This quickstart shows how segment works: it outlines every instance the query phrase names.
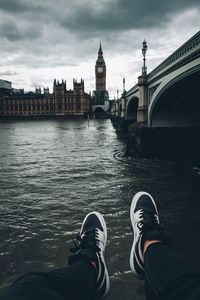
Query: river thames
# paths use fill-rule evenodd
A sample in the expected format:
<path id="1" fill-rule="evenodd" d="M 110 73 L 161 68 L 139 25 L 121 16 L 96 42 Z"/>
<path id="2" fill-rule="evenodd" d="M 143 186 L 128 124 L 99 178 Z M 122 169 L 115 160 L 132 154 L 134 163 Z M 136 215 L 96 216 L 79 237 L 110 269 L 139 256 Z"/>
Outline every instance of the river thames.
<path id="1" fill-rule="evenodd" d="M 91 120 L 89 124 L 87 120 L 57 120 L 52 121 L 30 121 L 4 122 L 0 124 L 0 225 L 0 286 L 5 286 L 24 273 L 37 270 L 46 271 L 66 265 L 69 254 L 69 249 L 72 245 L 72 236 L 77 233 L 86 214 L 94 210 L 98 211 L 104 215 L 108 229 L 108 241 L 105 256 L 111 280 L 111 289 L 107 299 L 123 300 L 134 299 L 139 300 L 144 298 L 143 282 L 137 279 L 131 274 L 129 266 L 129 255 L 132 244 L 132 236 L 129 215 L 129 208 L 133 195 L 140 190 L 148 191 L 153 195 L 159 208 L 161 221 L 172 239 L 174 252 L 183 258 L 200 267 L 200 172 L 198 166 L 191 163 L 162 161 L 158 160 L 133 159 L 125 156 L 126 148 L 126 141 L 117 136 L 110 120 Z"/>

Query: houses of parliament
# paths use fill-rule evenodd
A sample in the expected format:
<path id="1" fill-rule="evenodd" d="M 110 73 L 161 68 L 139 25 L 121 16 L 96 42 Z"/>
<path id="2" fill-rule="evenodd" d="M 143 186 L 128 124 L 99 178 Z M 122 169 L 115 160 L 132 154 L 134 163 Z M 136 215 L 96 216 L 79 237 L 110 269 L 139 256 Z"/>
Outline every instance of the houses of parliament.
<path id="1" fill-rule="evenodd" d="M 26 92 L 22 89 L 13 89 L 10 81 L 0 80 L 0 118 L 46 118 L 52 118 L 56 117 L 69 118 L 83 118 L 90 114 L 102 115 L 106 115 L 109 105 L 109 95 L 106 89 L 106 65 L 104 60 L 102 48 L 100 43 L 98 52 L 98 56 L 95 67 L 96 88 L 92 95 L 85 92 L 84 85 L 84 80 L 79 81 L 73 79 L 73 90 L 67 90 L 66 81 L 63 80 L 60 82 L 54 79 L 53 86 L 53 92 L 49 93 L 49 88 L 44 88 L 43 93 L 40 88 L 36 88 L 34 92 Z"/>

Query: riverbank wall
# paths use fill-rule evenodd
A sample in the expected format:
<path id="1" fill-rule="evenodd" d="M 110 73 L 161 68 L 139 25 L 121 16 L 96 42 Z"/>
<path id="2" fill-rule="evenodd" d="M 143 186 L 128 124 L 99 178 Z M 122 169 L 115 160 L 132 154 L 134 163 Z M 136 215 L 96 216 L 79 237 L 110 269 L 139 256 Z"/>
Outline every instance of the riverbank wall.
<path id="1" fill-rule="evenodd" d="M 105 114 L 97 114 L 97 115 L 93 113 L 86 113 L 82 115 L 74 115 L 52 114 L 41 114 L 35 115 L 31 114 L 27 115 L 0 115 L 0 121 L 4 121 L 27 120 L 56 120 L 60 119 L 63 120 L 82 119 L 108 119 L 109 117 L 109 115 Z"/>
<path id="2" fill-rule="evenodd" d="M 168 127 L 148 128 L 143 124 L 139 124 L 130 120 L 124 120 L 117 118 L 113 119 L 115 120 L 111 120 L 115 129 L 118 134 L 124 135 L 127 143 L 126 151 L 126 155 L 131 157 L 150 158 L 154 158 L 170 160 L 183 161 L 196 161 L 200 162 L 200 127 Z"/>

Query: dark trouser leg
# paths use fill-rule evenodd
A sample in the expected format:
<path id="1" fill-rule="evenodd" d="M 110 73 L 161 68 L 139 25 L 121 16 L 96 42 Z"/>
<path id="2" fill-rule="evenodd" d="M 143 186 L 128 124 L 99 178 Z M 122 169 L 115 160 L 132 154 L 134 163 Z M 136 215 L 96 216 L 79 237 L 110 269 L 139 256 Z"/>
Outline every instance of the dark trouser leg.
<path id="1" fill-rule="evenodd" d="M 171 300 L 179 299 L 183 300 L 188 299 L 192 300 L 195 299 L 200 299 L 200 273 L 189 266 L 174 256 L 169 248 L 160 243 L 156 243 L 149 246 L 145 254 L 144 259 L 145 272 L 146 290 L 148 300 L 159 299 L 166 300 L 170 299 Z"/>
<path id="2" fill-rule="evenodd" d="M 9 287 L 5 291 L 1 297 L 0 295 L 0 300 L 67 300 L 91 300 L 95 299 L 96 271 L 94 267 L 88 262 L 84 261 L 78 261 L 65 268 L 60 269 L 46 273 L 31 273 L 24 276 L 20 278 Z"/>

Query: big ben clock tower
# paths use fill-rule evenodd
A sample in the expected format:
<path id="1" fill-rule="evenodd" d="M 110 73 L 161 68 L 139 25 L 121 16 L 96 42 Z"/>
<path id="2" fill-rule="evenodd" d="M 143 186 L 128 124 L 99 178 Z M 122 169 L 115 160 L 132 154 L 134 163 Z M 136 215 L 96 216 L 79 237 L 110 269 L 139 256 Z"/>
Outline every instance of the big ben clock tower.
<path id="1" fill-rule="evenodd" d="M 96 89 L 93 93 L 92 102 L 92 110 L 95 114 L 96 115 L 105 115 L 108 110 L 109 104 L 108 99 L 109 101 L 109 97 L 108 92 L 106 89 L 106 65 L 103 57 L 103 53 L 101 43 L 100 44 L 98 52 L 98 57 L 96 61 L 95 70 L 96 85 Z"/>
<path id="2" fill-rule="evenodd" d="M 96 91 L 105 91 L 106 89 L 106 67 L 105 62 L 103 56 L 103 52 L 100 44 L 99 50 L 98 53 L 98 57 L 96 63 L 95 69 L 96 81 Z"/>

